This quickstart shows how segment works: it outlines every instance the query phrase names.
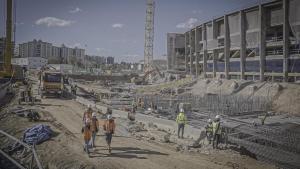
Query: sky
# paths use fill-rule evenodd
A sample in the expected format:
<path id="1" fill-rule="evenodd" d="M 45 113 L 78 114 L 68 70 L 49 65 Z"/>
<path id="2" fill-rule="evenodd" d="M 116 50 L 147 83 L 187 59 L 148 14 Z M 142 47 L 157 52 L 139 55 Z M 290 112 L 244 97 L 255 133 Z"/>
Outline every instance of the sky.
<path id="1" fill-rule="evenodd" d="M 57 46 L 64 44 L 70 47 L 77 47 L 85 49 L 87 55 L 114 56 L 117 61 L 136 62 L 143 59 L 144 51 L 144 35 L 146 11 L 146 0 L 14 0 L 16 11 L 16 30 L 15 39 L 18 44 L 36 39 L 52 43 Z M 168 32 L 176 32 L 183 33 L 193 27 L 204 22 L 223 15 L 226 13 L 259 3 L 260 0 L 155 0 L 156 6 L 155 10 L 154 29 L 154 59 L 162 58 L 167 53 L 166 48 L 166 37 Z M 0 28 L 0 36 L 5 36 L 5 8 L 6 0 L 0 0 Z"/>

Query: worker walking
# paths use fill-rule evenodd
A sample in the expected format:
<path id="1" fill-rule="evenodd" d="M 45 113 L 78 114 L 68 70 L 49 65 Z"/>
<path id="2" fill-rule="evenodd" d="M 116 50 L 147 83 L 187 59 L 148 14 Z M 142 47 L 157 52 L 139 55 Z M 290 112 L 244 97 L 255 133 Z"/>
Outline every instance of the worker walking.
<path id="1" fill-rule="evenodd" d="M 105 132 L 107 145 L 108 145 L 108 150 L 110 154 L 111 152 L 111 145 L 112 137 L 115 131 L 115 124 L 114 119 L 113 119 L 111 114 L 110 114 L 108 115 L 107 116 L 107 120 L 105 122 L 103 126 L 103 128 Z"/>
<path id="2" fill-rule="evenodd" d="M 88 109 L 84 112 L 83 117 L 83 123 L 84 125 L 87 119 L 91 119 L 92 117 L 92 113 L 93 111 L 91 105 L 88 105 Z"/>
<path id="3" fill-rule="evenodd" d="M 212 120 L 210 119 L 208 119 L 208 123 L 205 128 L 206 130 L 206 136 L 209 143 L 210 145 L 211 143 L 211 142 L 213 134 L 213 129 Z"/>
<path id="4" fill-rule="evenodd" d="M 221 136 L 221 129 L 220 120 L 220 116 L 218 115 L 217 114 L 213 123 L 212 122 L 213 130 L 213 146 L 214 150 L 216 148 L 218 148 L 218 146 Z"/>
<path id="5" fill-rule="evenodd" d="M 92 136 L 91 145 L 93 149 L 95 146 L 95 139 L 96 135 L 99 130 L 99 122 L 96 116 L 96 115 L 95 111 L 94 113 L 92 113 L 91 128 Z"/>
<path id="6" fill-rule="evenodd" d="M 187 122 L 187 119 L 183 109 L 181 107 L 179 114 L 177 116 L 176 121 L 178 125 L 178 138 L 179 138 L 183 138 L 184 132 L 184 127 Z M 181 137 L 180 136 L 180 130 L 181 132 Z"/>
<path id="7" fill-rule="evenodd" d="M 90 119 L 86 119 L 86 121 L 83 128 L 82 129 L 83 136 L 84 140 L 84 150 L 88 155 L 89 157 L 89 146 L 91 145 L 89 145 L 91 138 L 91 123 Z"/>

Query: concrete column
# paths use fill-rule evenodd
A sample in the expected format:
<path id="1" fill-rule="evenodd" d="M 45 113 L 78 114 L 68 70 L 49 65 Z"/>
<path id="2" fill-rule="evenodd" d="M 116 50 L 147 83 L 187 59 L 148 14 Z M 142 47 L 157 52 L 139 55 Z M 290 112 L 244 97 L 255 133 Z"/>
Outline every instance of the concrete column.
<path id="1" fill-rule="evenodd" d="M 229 79 L 229 70 L 230 48 L 230 33 L 228 19 L 228 15 L 225 15 L 224 18 L 224 26 L 225 32 L 224 30 L 225 35 L 224 40 L 224 48 L 225 64 L 225 78 L 228 79 Z"/>
<path id="2" fill-rule="evenodd" d="M 188 73 L 187 70 L 188 66 L 187 65 L 188 60 L 187 57 L 187 53 L 188 49 L 187 42 L 188 42 L 187 33 L 185 33 L 185 72 Z"/>
<path id="3" fill-rule="evenodd" d="M 215 78 L 216 77 L 217 67 L 217 62 L 218 54 L 217 50 L 214 49 L 213 52 L 213 77 Z"/>
<path id="4" fill-rule="evenodd" d="M 240 32 L 241 42 L 240 47 L 241 45 L 240 50 L 240 68 L 241 72 L 240 72 L 241 74 L 240 75 L 241 79 L 245 79 L 245 67 L 246 51 L 246 35 L 245 20 L 245 18 L 246 20 L 244 11 L 240 11 Z"/>
<path id="5" fill-rule="evenodd" d="M 198 76 L 199 69 L 198 71 L 199 63 L 198 59 L 199 55 L 199 40 L 197 34 L 198 36 L 198 29 L 200 29 L 196 27 L 195 30 L 195 74 L 197 78 Z"/>
<path id="6" fill-rule="evenodd" d="M 265 64 L 266 42 L 266 20 L 264 7 L 261 5 L 259 5 L 259 48 L 260 66 L 260 81 L 264 81 Z"/>
<path id="7" fill-rule="evenodd" d="M 208 77 L 206 76 L 207 64 L 207 47 L 206 38 L 207 40 L 206 35 L 206 27 L 204 23 L 202 26 L 202 33 L 203 49 L 203 72 L 204 78 Z"/>
<path id="8" fill-rule="evenodd" d="M 289 48 L 289 1 L 287 0 L 283 0 L 283 14 L 284 18 L 283 27 L 283 78 L 286 83 L 288 80 L 288 66 Z"/>

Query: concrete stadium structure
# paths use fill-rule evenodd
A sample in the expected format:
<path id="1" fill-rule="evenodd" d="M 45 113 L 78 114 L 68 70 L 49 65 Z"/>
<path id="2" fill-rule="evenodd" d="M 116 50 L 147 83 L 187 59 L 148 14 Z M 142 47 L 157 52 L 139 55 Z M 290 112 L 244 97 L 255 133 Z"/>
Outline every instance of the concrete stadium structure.
<path id="1" fill-rule="evenodd" d="M 300 44 L 299 46 L 300 33 L 300 0 L 276 0 L 270 2 L 235 11 L 201 24 L 190 30 L 184 33 L 185 41 L 185 51 L 184 55 L 178 55 L 169 52 L 175 50 L 176 46 L 169 46 L 169 40 L 174 36 L 168 36 L 168 59 L 168 63 L 178 63 L 175 61 L 180 56 L 184 61 L 184 65 L 186 73 L 197 76 L 201 75 L 212 78 L 217 77 L 229 79 L 239 79 L 254 80 L 293 81 L 300 80 Z M 175 39 L 179 40 L 180 36 L 178 34 Z"/>

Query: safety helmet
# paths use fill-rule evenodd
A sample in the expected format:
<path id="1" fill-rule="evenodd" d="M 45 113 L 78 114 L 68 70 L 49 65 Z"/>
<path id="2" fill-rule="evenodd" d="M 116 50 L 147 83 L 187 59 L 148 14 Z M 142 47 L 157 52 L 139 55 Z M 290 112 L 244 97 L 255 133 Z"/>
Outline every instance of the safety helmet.
<path id="1" fill-rule="evenodd" d="M 110 120 L 112 119 L 112 115 L 108 114 L 110 115 L 107 115 L 107 119 Z"/>
<path id="2" fill-rule="evenodd" d="M 207 122 L 209 123 L 212 123 L 212 120 L 210 119 L 209 118 Z"/>
<path id="3" fill-rule="evenodd" d="M 96 117 L 96 113 L 94 111 L 92 114 L 92 117 Z"/>
<path id="4" fill-rule="evenodd" d="M 180 112 L 184 112 L 184 109 L 182 108 L 181 107 Z"/>
<path id="5" fill-rule="evenodd" d="M 220 119 L 220 115 L 216 115 L 215 119 L 219 120 Z"/>

